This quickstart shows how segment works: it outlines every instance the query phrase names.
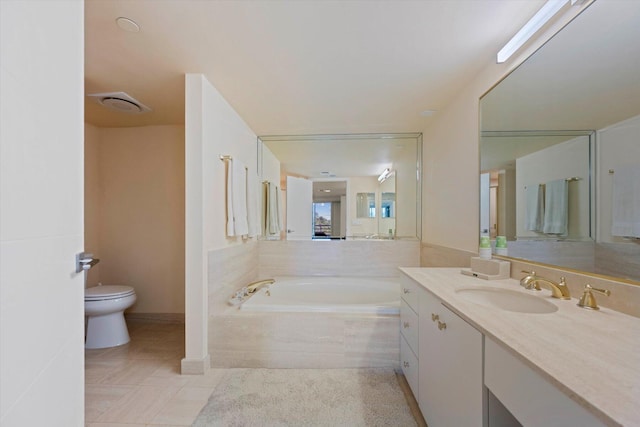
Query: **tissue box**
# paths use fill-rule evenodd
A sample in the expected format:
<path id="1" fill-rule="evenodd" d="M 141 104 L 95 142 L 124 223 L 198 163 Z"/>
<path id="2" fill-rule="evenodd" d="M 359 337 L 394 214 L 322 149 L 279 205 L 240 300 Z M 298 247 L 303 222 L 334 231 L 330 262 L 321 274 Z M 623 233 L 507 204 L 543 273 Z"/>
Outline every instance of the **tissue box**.
<path id="1" fill-rule="evenodd" d="M 486 259 L 478 257 L 471 257 L 471 269 L 461 269 L 462 274 L 480 278 L 487 280 L 505 279 L 510 278 L 510 262 L 496 259 Z"/>

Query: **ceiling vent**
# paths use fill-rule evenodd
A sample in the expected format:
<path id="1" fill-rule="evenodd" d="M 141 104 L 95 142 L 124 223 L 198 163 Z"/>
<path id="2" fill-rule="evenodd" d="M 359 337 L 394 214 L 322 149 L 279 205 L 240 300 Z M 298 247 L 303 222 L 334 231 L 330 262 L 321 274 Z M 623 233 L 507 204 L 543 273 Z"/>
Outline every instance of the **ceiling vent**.
<path id="1" fill-rule="evenodd" d="M 151 109 L 124 92 L 111 92 L 109 93 L 104 93 L 90 94 L 86 96 L 92 97 L 97 102 L 105 107 L 115 111 L 132 114 L 138 114 L 151 111 Z"/>

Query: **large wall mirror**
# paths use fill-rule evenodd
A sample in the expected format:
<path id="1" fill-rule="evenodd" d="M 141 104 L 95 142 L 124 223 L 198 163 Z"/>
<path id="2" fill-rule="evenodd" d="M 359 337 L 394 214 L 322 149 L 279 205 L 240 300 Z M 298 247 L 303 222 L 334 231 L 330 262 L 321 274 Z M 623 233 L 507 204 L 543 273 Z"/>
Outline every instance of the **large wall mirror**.
<path id="1" fill-rule="evenodd" d="M 280 240 L 391 239 L 420 239 L 421 216 L 420 190 L 422 135 L 418 133 L 394 134 L 313 135 L 305 136 L 261 136 L 258 140 L 259 175 L 263 185 L 279 191 L 279 200 L 275 202 L 280 208 L 282 231 L 271 233 L 263 230 L 263 237 L 268 240 Z M 265 190 L 262 211 L 269 213 L 269 192 Z"/>
<path id="2" fill-rule="evenodd" d="M 526 260 L 640 282 L 640 42 L 640 2 L 597 0 L 523 63 L 480 99 L 481 233 L 507 236 L 509 256 Z"/>

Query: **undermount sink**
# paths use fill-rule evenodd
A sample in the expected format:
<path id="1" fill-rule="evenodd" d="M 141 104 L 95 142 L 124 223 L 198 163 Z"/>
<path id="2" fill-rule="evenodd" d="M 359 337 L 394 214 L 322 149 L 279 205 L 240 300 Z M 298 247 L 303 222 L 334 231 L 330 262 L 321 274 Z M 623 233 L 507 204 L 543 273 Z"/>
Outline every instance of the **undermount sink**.
<path id="1" fill-rule="evenodd" d="M 535 313 L 539 314 L 552 313 L 558 310 L 558 307 L 552 303 L 537 296 L 502 288 L 464 288 L 456 291 L 460 296 L 472 302 L 489 307 L 502 309 L 509 311 L 525 313 Z"/>

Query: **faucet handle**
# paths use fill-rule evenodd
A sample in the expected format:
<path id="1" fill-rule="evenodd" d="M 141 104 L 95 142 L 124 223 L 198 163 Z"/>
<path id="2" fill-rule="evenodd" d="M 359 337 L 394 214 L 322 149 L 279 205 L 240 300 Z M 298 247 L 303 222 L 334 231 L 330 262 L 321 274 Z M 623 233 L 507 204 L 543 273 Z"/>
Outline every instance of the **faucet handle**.
<path id="1" fill-rule="evenodd" d="M 585 284 L 584 292 L 577 305 L 584 308 L 595 310 L 599 310 L 596 299 L 592 292 L 596 292 L 606 296 L 608 296 L 612 293 L 606 289 L 593 288 L 590 284 Z"/>

